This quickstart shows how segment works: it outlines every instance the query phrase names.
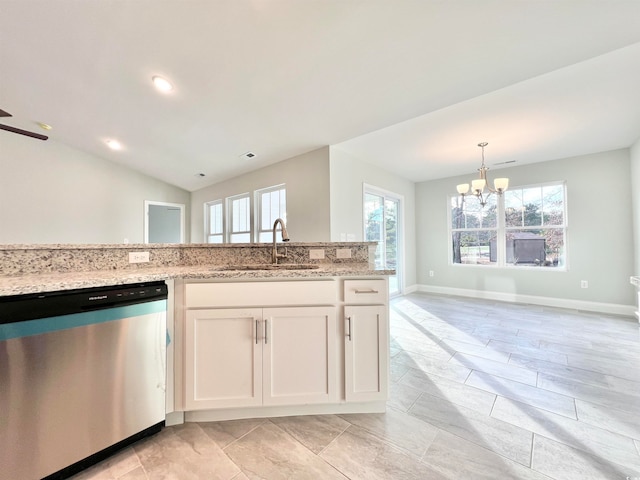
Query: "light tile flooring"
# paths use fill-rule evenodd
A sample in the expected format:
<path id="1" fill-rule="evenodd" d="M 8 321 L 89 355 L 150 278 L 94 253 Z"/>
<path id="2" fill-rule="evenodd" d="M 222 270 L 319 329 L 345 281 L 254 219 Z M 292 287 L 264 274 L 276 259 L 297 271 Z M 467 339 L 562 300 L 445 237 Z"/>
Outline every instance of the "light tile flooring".
<path id="1" fill-rule="evenodd" d="M 74 480 L 203 479 L 457 479 L 640 479 L 640 352 L 639 329 L 636 320 L 553 308 L 421 294 L 413 294 L 391 301 L 391 392 L 386 414 L 333 415 L 279 418 L 192 424 L 169 428 L 77 476 Z"/>

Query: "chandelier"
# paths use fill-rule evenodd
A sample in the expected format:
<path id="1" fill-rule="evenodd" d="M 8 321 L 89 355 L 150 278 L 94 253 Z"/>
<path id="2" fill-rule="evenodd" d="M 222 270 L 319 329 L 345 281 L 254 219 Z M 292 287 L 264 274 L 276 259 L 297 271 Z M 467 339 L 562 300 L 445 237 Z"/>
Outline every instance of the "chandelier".
<path id="1" fill-rule="evenodd" d="M 482 148 L 482 162 L 481 167 L 477 170 L 481 173 L 478 179 L 472 180 L 471 185 L 467 183 L 457 185 L 457 191 L 464 199 L 465 195 L 474 195 L 478 198 L 480 203 L 484 208 L 490 195 L 493 193 L 500 195 L 508 188 L 509 178 L 495 178 L 493 187 L 488 183 L 486 173 L 489 168 L 485 166 L 484 153 L 484 148 L 489 144 L 486 142 L 482 142 L 477 145 Z M 485 197 L 484 193 L 485 185 L 488 190 L 488 192 Z"/>

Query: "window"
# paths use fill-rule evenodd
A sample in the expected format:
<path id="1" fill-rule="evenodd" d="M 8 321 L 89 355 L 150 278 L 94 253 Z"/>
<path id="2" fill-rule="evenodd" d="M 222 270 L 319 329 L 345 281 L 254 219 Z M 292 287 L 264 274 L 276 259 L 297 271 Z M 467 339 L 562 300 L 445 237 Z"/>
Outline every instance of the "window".
<path id="1" fill-rule="evenodd" d="M 480 203 L 478 198 L 474 196 L 456 196 L 451 198 L 451 224 L 453 252 L 453 263 L 470 264 L 481 264 L 486 265 L 495 264 L 496 260 L 492 254 L 491 247 L 495 243 L 497 236 L 497 209 L 496 196 L 492 195 L 488 198 L 484 209 Z"/>
<path id="2" fill-rule="evenodd" d="M 224 226 L 223 203 L 223 199 L 205 203 L 205 221 L 206 243 L 224 243 Z"/>
<path id="3" fill-rule="evenodd" d="M 499 197 L 495 195 L 490 196 L 485 207 L 481 206 L 477 197 L 469 195 L 463 198 L 459 196 L 452 197 L 450 205 L 451 221 L 450 225 L 452 250 L 452 263 L 509 266 L 531 266 L 562 267 L 566 264 L 565 255 L 566 215 L 565 186 L 563 182 L 525 187 L 512 188 Z"/>
<path id="4" fill-rule="evenodd" d="M 251 201 L 249 192 L 236 196 L 227 198 L 228 212 L 228 229 L 229 233 L 228 238 L 228 243 L 250 243 L 252 238 L 251 219 Z"/>
<path id="5" fill-rule="evenodd" d="M 403 197 L 399 195 L 365 184 L 364 189 L 363 207 L 364 217 L 364 240 L 378 242 L 375 254 L 375 264 L 378 269 L 396 269 L 396 274 L 389 277 L 389 294 L 393 295 L 401 293 L 402 287 L 402 238 L 403 234 L 402 209 Z"/>
<path id="6" fill-rule="evenodd" d="M 257 224 L 257 242 L 272 242 L 273 238 L 273 224 L 277 218 L 281 218 L 286 221 L 286 189 L 284 185 L 280 185 L 256 191 L 256 210 L 258 215 Z M 282 230 L 279 225 L 278 231 Z"/>
<path id="7" fill-rule="evenodd" d="M 272 242 L 272 225 L 278 217 L 286 221 L 286 187 L 282 184 L 254 191 L 255 202 L 252 201 L 252 196 L 249 192 L 212 201 L 204 204 L 205 232 L 206 243 L 235 243 Z M 254 227 L 254 217 L 256 222 Z"/>

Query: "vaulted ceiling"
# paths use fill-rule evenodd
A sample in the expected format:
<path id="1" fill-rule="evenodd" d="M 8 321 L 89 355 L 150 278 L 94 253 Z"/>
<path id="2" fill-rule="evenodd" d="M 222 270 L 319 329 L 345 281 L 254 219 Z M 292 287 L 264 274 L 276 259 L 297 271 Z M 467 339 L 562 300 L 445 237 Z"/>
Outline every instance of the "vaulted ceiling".
<path id="1" fill-rule="evenodd" d="M 0 108 L 15 115 L 0 122 L 45 134 L 34 122 L 51 124 L 50 139 L 127 166 L 190 191 L 326 145 L 335 145 L 366 162 L 378 165 L 416 182 L 475 171 L 481 158 L 477 143 L 487 141 L 487 166 L 513 160 L 521 164 L 627 147 L 640 137 L 640 1 L 607 0 L 556 1 L 514 0 L 138 0 L 80 1 L 0 0 Z M 169 79 L 175 88 L 165 95 L 154 89 L 150 80 L 155 74 Z M 104 141 L 115 138 L 123 145 L 120 151 L 109 150 Z M 0 130 L 0 156 L 3 136 L 12 134 Z M 251 160 L 243 157 L 247 151 L 256 154 Z"/>

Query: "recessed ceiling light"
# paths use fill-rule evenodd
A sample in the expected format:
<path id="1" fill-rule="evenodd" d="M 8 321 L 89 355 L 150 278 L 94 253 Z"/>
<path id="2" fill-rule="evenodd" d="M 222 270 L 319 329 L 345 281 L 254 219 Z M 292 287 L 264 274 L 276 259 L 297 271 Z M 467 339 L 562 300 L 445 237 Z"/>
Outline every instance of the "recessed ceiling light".
<path id="1" fill-rule="evenodd" d="M 173 90 L 173 85 L 166 79 L 160 76 L 153 76 L 152 79 L 153 83 L 157 89 L 163 92 L 169 92 L 169 91 Z"/>
<path id="2" fill-rule="evenodd" d="M 106 141 L 107 146 L 113 150 L 120 150 L 122 149 L 122 145 L 119 141 L 112 139 Z"/>
<path id="3" fill-rule="evenodd" d="M 243 154 L 239 157 L 241 158 L 249 160 L 254 159 L 256 156 L 256 154 L 252 152 L 247 152 Z"/>
<path id="4" fill-rule="evenodd" d="M 51 130 L 52 128 L 52 126 L 51 125 L 40 122 L 36 122 L 38 126 L 45 130 Z"/>
<path id="5" fill-rule="evenodd" d="M 194 176 L 199 177 L 203 177 L 207 176 L 203 173 L 197 173 L 195 174 L 194 175 Z"/>

